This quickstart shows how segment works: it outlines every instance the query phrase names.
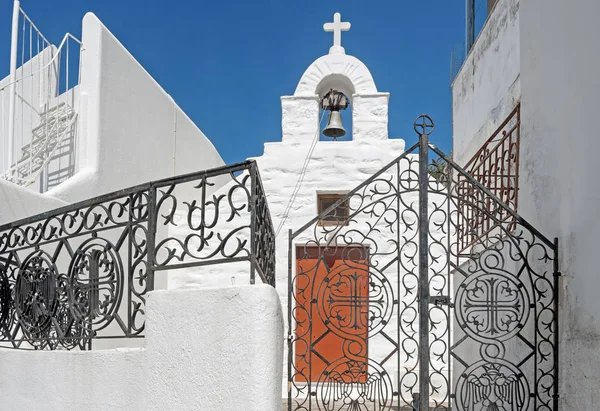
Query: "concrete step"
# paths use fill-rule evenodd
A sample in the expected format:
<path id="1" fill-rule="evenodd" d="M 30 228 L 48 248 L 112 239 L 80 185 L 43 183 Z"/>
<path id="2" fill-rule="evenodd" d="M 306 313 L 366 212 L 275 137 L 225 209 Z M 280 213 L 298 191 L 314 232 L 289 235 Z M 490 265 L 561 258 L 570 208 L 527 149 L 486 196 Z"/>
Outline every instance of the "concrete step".
<path id="1" fill-rule="evenodd" d="M 320 408 L 314 400 L 310 405 L 310 408 L 308 402 L 301 407 L 297 408 L 293 404 L 290 411 L 308 411 L 309 409 L 312 411 L 321 411 L 326 409 L 322 406 Z M 368 408 L 370 409 L 374 409 L 378 411 L 414 411 L 411 405 L 400 406 L 396 405 L 392 405 L 384 409 L 374 408 Z M 282 411 L 289 411 L 288 403 L 287 399 L 282 399 Z M 341 406 L 340 408 L 336 407 L 336 411 L 348 411 L 352 409 L 345 406 Z M 435 409 L 435 405 L 432 404 L 431 409 Z M 447 410 L 450 411 L 450 409 Z"/>

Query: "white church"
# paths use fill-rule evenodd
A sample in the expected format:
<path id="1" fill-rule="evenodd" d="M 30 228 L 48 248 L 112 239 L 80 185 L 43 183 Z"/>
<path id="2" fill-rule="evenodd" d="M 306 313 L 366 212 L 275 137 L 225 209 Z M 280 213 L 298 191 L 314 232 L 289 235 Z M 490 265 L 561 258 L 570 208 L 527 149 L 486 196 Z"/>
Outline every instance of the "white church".
<path id="1" fill-rule="evenodd" d="M 337 12 L 322 28 L 334 38 L 330 50 L 310 64 L 289 95 L 281 97 L 281 142 L 265 143 L 263 156 L 227 166 L 209 139 L 92 12 L 83 17 L 81 40 L 67 33 L 59 45 L 52 44 L 15 0 L 9 76 L 0 81 L 0 362 L 0 410 L 342 410 L 497 411 L 595 409 L 598 375 L 595 359 L 600 343 L 594 294 L 592 188 L 590 119 L 598 102 L 597 84 L 574 79 L 592 79 L 600 59 L 588 56 L 575 28 L 591 21 L 600 8 L 589 0 L 579 9 L 541 0 L 500 0 L 490 3 L 486 22 L 453 83 L 453 154 L 451 159 L 429 141 L 435 125 L 426 114 L 415 120 L 416 146 L 388 136 L 388 92 L 379 91 L 369 69 L 342 46 L 342 35 L 352 27 Z M 572 80 L 557 85 L 552 79 L 572 70 Z M 589 63 L 572 66 L 569 52 Z M 337 140 L 345 131 L 351 125 L 351 140 Z M 570 155 L 562 162 L 561 146 Z"/>

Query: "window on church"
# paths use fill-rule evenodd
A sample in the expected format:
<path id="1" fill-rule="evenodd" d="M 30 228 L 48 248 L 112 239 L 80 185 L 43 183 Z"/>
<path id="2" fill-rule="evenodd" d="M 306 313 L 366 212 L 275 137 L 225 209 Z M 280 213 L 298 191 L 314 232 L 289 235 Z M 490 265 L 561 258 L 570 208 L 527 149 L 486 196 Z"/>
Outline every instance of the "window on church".
<path id="1" fill-rule="evenodd" d="M 347 200 L 340 204 L 324 216 L 319 220 L 319 225 L 323 226 L 340 225 L 348 225 L 349 211 L 349 205 Z M 320 215 L 326 211 L 329 207 L 333 206 L 336 202 L 344 197 L 344 194 L 318 194 L 318 214 Z"/>

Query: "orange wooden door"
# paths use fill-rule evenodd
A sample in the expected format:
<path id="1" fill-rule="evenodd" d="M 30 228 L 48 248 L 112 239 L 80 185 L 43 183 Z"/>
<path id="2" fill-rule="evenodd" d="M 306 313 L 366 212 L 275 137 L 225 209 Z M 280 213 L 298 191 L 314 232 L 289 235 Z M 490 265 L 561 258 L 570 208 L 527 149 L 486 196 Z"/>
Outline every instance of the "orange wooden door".
<path id="1" fill-rule="evenodd" d="M 335 364 L 345 363 L 348 368 L 353 370 L 345 382 L 361 382 L 367 372 L 369 306 L 368 302 L 369 294 L 368 249 L 361 247 L 354 247 L 350 246 L 333 250 L 315 247 L 307 248 L 299 247 L 297 251 L 295 292 L 296 300 L 296 312 L 295 368 L 301 372 L 296 373 L 295 380 L 299 382 L 314 381 L 329 381 L 327 370 L 335 368 Z"/>

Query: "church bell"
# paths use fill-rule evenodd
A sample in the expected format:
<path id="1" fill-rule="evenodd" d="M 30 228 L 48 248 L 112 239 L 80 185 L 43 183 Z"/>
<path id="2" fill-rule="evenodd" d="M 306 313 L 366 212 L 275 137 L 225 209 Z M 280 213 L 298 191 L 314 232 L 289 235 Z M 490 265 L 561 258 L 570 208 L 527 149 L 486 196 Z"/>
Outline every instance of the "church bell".
<path id="1" fill-rule="evenodd" d="M 341 113 L 338 111 L 331 111 L 329 115 L 328 122 L 326 126 L 323 131 L 323 134 L 328 137 L 335 138 L 341 137 L 345 135 L 346 131 L 343 126 Z"/>
<path id="2" fill-rule="evenodd" d="M 323 134 L 328 137 L 335 139 L 343 136 L 347 133 L 342 124 L 342 118 L 340 110 L 345 110 L 349 105 L 349 100 L 345 94 L 331 88 L 328 93 L 323 98 L 321 101 L 321 108 L 330 112 L 327 125 L 323 131 Z"/>

